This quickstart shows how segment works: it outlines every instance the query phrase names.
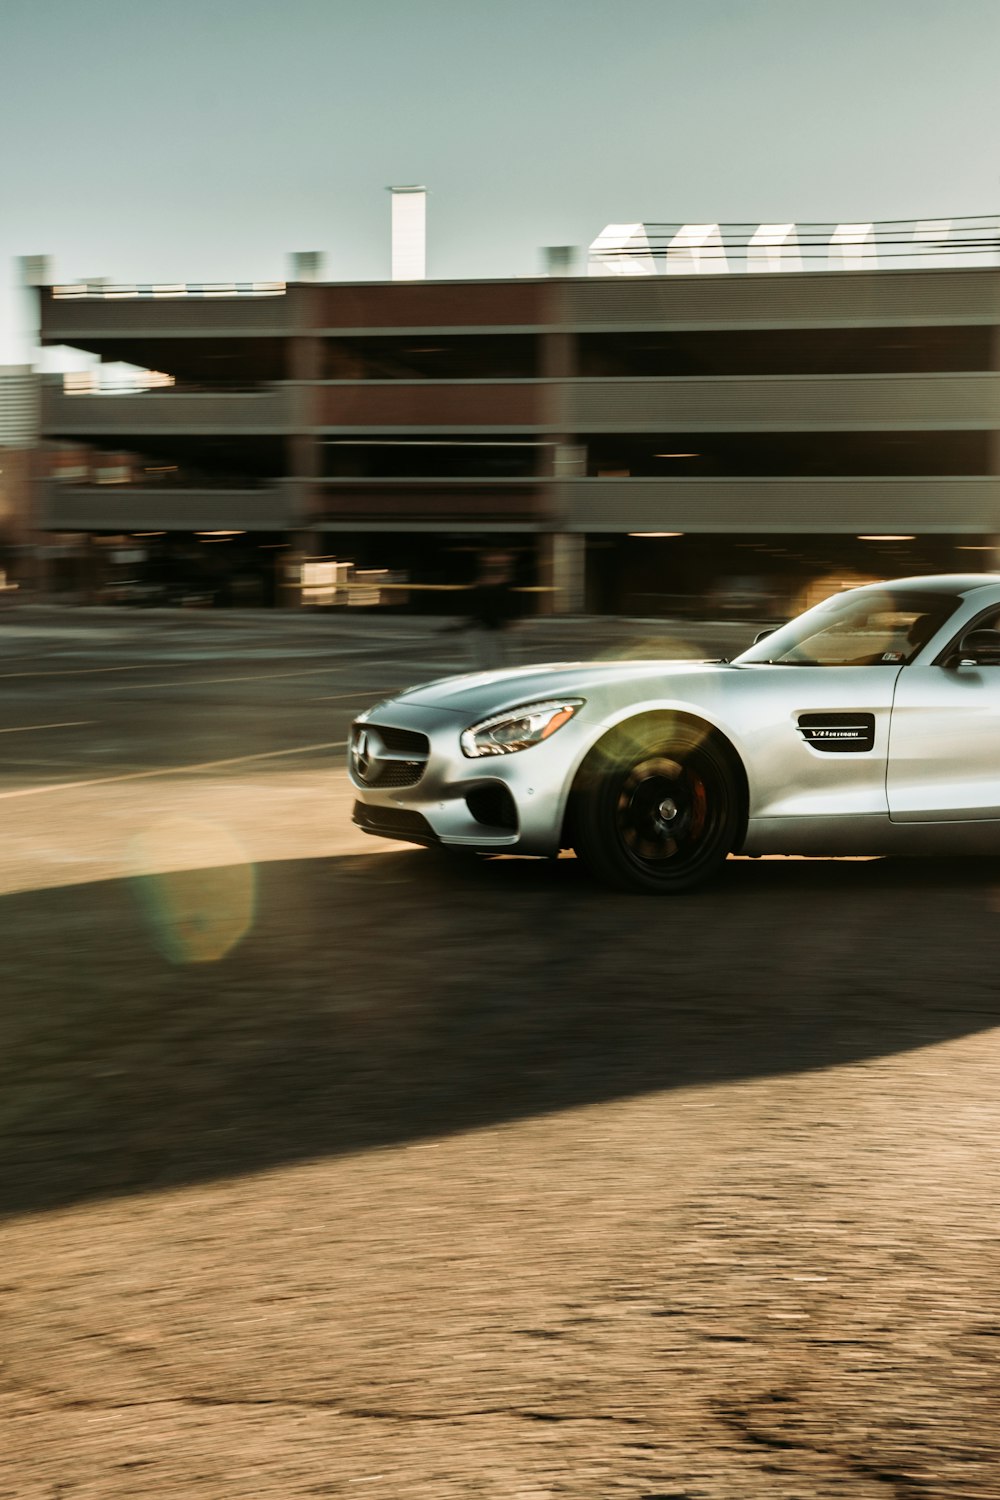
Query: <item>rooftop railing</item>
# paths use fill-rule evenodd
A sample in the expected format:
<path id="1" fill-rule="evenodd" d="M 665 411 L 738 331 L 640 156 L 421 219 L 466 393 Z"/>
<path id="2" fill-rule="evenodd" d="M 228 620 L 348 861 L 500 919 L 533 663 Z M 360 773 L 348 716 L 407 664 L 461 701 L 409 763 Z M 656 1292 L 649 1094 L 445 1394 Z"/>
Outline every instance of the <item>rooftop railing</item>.
<path id="1" fill-rule="evenodd" d="M 924 268 L 928 266 L 1000 266 L 1000 214 L 982 216 L 856 223 L 793 223 L 740 224 L 646 223 L 607 225 L 589 248 L 588 271 L 590 275 L 724 274 L 728 272 L 786 272 Z"/>
<path id="2" fill-rule="evenodd" d="M 247 297 L 260 298 L 286 295 L 285 281 L 265 281 L 242 283 L 194 284 L 117 284 L 101 281 L 91 281 L 56 285 L 51 288 L 52 298 L 60 300 L 166 300 L 188 298 L 210 299 Z"/>

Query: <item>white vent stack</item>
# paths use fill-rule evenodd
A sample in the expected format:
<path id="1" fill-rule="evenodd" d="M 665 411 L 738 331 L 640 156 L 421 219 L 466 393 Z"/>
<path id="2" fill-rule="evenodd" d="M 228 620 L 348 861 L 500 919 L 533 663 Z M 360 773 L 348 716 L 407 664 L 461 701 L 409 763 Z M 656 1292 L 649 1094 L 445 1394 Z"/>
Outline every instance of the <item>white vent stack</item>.
<path id="1" fill-rule="evenodd" d="M 293 282 L 319 282 L 323 279 L 324 255 L 322 251 L 298 251 L 291 254 L 289 258 L 289 279 Z"/>
<path id="2" fill-rule="evenodd" d="M 47 255 L 26 255 L 18 257 L 21 285 L 25 287 L 37 287 L 50 284 L 53 279 L 51 258 Z"/>
<path id="3" fill-rule="evenodd" d="M 32 446 L 37 442 L 39 423 L 39 379 L 30 365 L 0 365 L 0 450 L 6 446 L 21 448 Z"/>
<path id="4" fill-rule="evenodd" d="M 418 185 L 389 187 L 392 196 L 391 237 L 392 241 L 391 274 L 393 281 L 424 280 L 426 273 L 426 188 Z"/>
<path id="5" fill-rule="evenodd" d="M 577 274 L 578 246 L 548 246 L 543 248 L 543 255 L 546 275 L 552 277 L 570 277 Z"/>
<path id="6" fill-rule="evenodd" d="M 43 254 L 18 256 L 17 260 L 18 278 L 15 307 L 16 326 L 15 331 L 25 355 L 34 361 L 37 357 L 37 351 L 40 335 L 40 306 L 38 289 L 51 284 L 53 280 L 51 257 Z"/>

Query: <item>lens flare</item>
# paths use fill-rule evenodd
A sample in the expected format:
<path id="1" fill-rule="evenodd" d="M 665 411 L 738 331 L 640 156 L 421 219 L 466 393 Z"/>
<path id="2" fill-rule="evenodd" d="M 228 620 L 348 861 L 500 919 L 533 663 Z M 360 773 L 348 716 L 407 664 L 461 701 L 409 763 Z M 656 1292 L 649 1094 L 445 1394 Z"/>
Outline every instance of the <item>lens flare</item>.
<path id="1" fill-rule="evenodd" d="M 703 659 L 707 653 L 704 648 L 682 638 L 666 634 L 641 637 L 633 637 L 615 644 L 598 654 L 597 659 L 606 660 L 664 660 Z"/>
<path id="2" fill-rule="evenodd" d="M 170 818 L 158 821 L 133 839 L 128 849 L 127 868 L 139 905 L 148 923 L 157 947 L 175 964 L 193 964 L 219 961 L 235 948 L 253 925 L 256 901 L 256 871 L 240 844 L 220 825 L 203 820 Z"/>

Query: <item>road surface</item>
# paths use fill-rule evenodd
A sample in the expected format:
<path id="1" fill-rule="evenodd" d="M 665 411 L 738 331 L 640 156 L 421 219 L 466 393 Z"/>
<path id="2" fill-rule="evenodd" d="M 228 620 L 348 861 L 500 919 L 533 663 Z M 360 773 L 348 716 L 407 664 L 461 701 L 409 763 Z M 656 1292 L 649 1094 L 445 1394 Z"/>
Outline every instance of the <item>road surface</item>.
<path id="1" fill-rule="evenodd" d="M 459 667 L 463 643 L 421 621 L 15 609 L 0 616 L 0 1069 L 0 1498 L 239 1500 L 369 1496 L 373 1500 L 814 1500 L 980 1500 L 1000 1496 L 1000 1147 L 1000 864 L 734 859 L 713 888 L 669 903 L 608 893 L 588 883 L 575 861 L 494 860 L 456 869 L 430 852 L 373 841 L 352 828 L 342 748 L 352 714 L 390 689 Z M 739 646 L 739 628 L 544 621 L 524 627 L 523 660 L 678 650 L 720 652 Z"/>

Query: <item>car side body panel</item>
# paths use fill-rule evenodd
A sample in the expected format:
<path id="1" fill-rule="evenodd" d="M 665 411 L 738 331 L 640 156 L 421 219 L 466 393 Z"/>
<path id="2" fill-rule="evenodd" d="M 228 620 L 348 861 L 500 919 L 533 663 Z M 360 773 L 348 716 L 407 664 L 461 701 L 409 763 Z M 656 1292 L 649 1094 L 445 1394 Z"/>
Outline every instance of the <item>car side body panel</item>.
<path id="1" fill-rule="evenodd" d="M 629 664 L 631 670 L 595 674 L 582 667 L 527 671 L 522 686 L 515 673 L 504 674 L 511 706 L 553 697 L 587 695 L 587 715 L 580 715 L 549 742 L 514 755 L 471 761 L 462 756 L 458 736 L 477 715 L 488 711 L 474 687 L 475 702 L 461 712 L 450 705 L 474 694 L 457 678 L 455 697 L 436 684 L 434 691 L 401 695 L 388 710 L 372 711 L 372 719 L 427 734 L 432 749 L 419 787 L 378 791 L 351 774 L 365 801 L 420 809 L 438 837 L 450 841 L 549 855 L 558 851 L 566 806 L 578 769 L 601 739 L 634 720 L 678 714 L 701 722 L 729 741 L 746 770 L 749 792 L 748 821 L 806 816 L 888 816 L 885 787 L 888 722 L 896 671 L 879 668 L 853 668 L 834 684 L 829 670 L 681 663 Z M 825 714 L 834 719 L 869 715 L 874 725 L 871 747 L 860 752 L 821 748 L 806 739 L 798 720 Z M 486 833 L 465 805 L 469 792 L 492 783 L 508 787 L 519 813 L 517 831 Z"/>
<path id="2" fill-rule="evenodd" d="M 360 715 L 354 726 L 348 769 L 360 804 L 370 812 L 370 831 L 403 838 L 406 819 L 422 818 L 428 838 L 461 847 L 536 855 L 558 854 L 569 800 L 582 766 L 602 739 L 650 716 L 683 716 L 726 740 L 744 768 L 748 795 L 742 853 L 863 854 L 1000 851 L 1000 667 L 972 668 L 941 665 L 942 650 L 990 605 L 1000 610 L 1000 578 L 903 579 L 904 586 L 949 588 L 956 596 L 956 609 L 906 666 L 888 658 L 873 665 L 817 666 L 766 662 L 614 661 L 559 663 L 451 677 L 416 686 Z M 563 697 L 584 702 L 575 715 L 549 739 L 514 753 L 471 759 L 462 753 L 460 734 L 486 717 Z M 391 755 L 381 731 L 427 741 L 411 785 L 386 775 L 377 754 Z M 357 751 L 361 734 L 376 748 L 375 769 Z"/>
<path id="3" fill-rule="evenodd" d="M 888 779 L 890 817 L 897 823 L 1000 819 L 1000 666 L 909 666 L 902 675 L 894 708 L 891 737 L 892 761 Z"/>

